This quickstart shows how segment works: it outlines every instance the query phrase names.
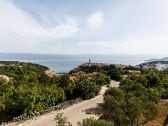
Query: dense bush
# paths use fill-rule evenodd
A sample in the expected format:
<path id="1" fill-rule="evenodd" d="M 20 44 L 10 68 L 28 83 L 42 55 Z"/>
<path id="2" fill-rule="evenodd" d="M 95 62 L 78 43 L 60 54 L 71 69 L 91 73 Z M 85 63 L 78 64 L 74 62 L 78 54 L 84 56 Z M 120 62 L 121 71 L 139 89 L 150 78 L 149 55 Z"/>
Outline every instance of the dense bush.
<path id="1" fill-rule="evenodd" d="M 113 126 L 113 124 L 114 123 L 103 120 L 98 120 L 91 118 L 87 118 L 89 119 L 84 119 L 83 122 L 78 125 L 79 126 Z"/>
<path id="2" fill-rule="evenodd" d="M 92 79 L 96 84 L 97 85 L 101 86 L 105 85 L 110 84 L 110 80 L 109 76 L 106 75 L 101 73 L 96 74 L 95 77 L 94 75 Z"/>
<path id="3" fill-rule="evenodd" d="M 14 117 L 16 117 L 22 115 L 27 115 L 31 114 L 35 112 L 42 112 L 50 107 L 55 106 L 60 103 L 66 100 L 68 100 L 75 99 L 80 97 L 84 99 L 86 99 L 94 97 L 99 92 L 100 86 L 109 83 L 109 78 L 105 75 L 101 74 L 97 74 L 93 76 L 87 77 L 76 77 L 75 81 L 70 79 L 70 75 L 66 74 L 58 76 L 55 76 L 51 78 L 47 76 L 44 72 L 45 69 L 46 71 L 46 67 L 40 65 L 34 64 L 29 64 L 17 62 L 1 62 L 5 64 L 4 65 L 0 67 L 0 74 L 5 75 L 7 75 L 10 79 L 10 81 L 6 83 L 6 81 L 2 78 L 0 78 L 0 122 L 10 120 Z"/>
<path id="4" fill-rule="evenodd" d="M 40 84 L 29 84 L 25 82 L 25 83 L 17 85 L 18 86 L 10 85 L 5 85 L 1 84 L 0 88 L 1 92 L 0 97 L 0 112 L 2 116 L 0 119 L 3 120 L 8 120 L 12 118 L 12 117 L 16 117 L 22 114 L 29 114 L 34 111 L 38 111 L 39 112 L 43 111 L 47 108 L 58 104 L 59 103 L 64 101 L 64 91 L 60 88 L 54 85 L 48 86 L 50 85 L 44 85 L 44 86 Z"/>
<path id="5" fill-rule="evenodd" d="M 167 99 L 168 93 L 168 80 L 167 73 L 163 72 L 153 71 L 146 71 L 146 72 L 139 76 L 130 76 L 127 78 L 121 81 L 120 86 L 119 88 L 112 88 L 106 91 L 104 99 L 105 102 L 103 108 L 103 118 L 110 121 L 114 122 L 115 125 L 120 126 L 128 126 L 128 125 L 132 126 L 142 124 L 144 124 L 150 120 L 154 119 L 156 116 L 158 112 L 158 105 L 160 98 L 164 98 Z"/>
<path id="6" fill-rule="evenodd" d="M 77 82 L 75 90 L 75 95 L 78 96 L 79 96 L 84 99 L 88 99 L 93 97 L 97 95 L 99 91 L 99 87 L 95 84 L 97 83 L 93 83 L 95 82 L 91 80 L 84 77 L 81 77 Z"/>
<path id="7" fill-rule="evenodd" d="M 117 69 L 119 68 L 117 68 L 113 65 L 112 64 L 109 70 L 108 69 L 108 74 L 112 80 L 116 80 L 117 81 L 121 80 L 120 71 Z"/>
<path id="8" fill-rule="evenodd" d="M 55 126 L 72 126 L 72 125 L 69 121 L 68 123 L 68 118 L 66 117 L 64 117 L 63 113 L 59 113 L 55 116 L 54 120 L 56 124 Z"/>
<path id="9" fill-rule="evenodd" d="M 112 120 L 112 123 L 113 121 L 115 125 L 120 126 L 124 126 L 129 125 L 133 126 L 134 125 L 138 125 L 142 120 L 142 122 L 145 121 L 152 119 L 156 116 L 157 112 L 157 105 L 154 100 L 150 98 L 150 94 L 149 93 L 149 97 L 144 89 L 143 91 L 143 88 L 139 89 L 139 90 L 142 90 L 137 93 L 134 87 L 133 88 L 128 90 L 112 88 L 107 91 L 105 95 L 104 102 L 105 100 L 104 107 L 104 118 L 108 120 Z M 144 118 L 144 120 L 141 119 Z M 136 88 L 138 89 L 138 87 Z"/>

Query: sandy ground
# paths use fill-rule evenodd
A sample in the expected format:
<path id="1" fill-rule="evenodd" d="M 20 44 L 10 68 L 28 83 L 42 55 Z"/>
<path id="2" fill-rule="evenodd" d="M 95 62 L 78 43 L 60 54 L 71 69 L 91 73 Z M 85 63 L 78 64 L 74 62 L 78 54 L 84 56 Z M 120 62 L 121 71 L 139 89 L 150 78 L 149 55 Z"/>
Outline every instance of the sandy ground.
<path id="1" fill-rule="evenodd" d="M 95 114 L 86 113 L 86 110 L 90 109 L 94 109 L 94 108 L 98 107 L 99 104 L 103 103 L 103 95 L 107 88 L 106 86 L 103 86 L 98 96 L 89 100 L 84 101 L 80 103 L 74 105 L 65 109 L 66 110 L 54 111 L 46 114 L 32 119 L 19 124 L 11 124 L 7 126 L 55 126 L 54 118 L 57 113 L 64 113 L 64 114 L 68 119 L 69 122 L 72 123 L 73 126 L 76 126 L 77 124 L 77 122 L 81 122 L 84 119 L 89 117 L 93 117 L 98 118 Z M 111 81 L 110 87 L 117 87 L 119 86 L 119 82 Z"/>

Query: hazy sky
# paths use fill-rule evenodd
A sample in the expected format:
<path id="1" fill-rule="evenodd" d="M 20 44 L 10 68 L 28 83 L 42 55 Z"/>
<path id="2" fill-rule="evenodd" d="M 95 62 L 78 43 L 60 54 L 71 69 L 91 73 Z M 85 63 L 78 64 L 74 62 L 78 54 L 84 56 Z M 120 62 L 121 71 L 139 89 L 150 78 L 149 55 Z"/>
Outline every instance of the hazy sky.
<path id="1" fill-rule="evenodd" d="M 42 53 L 69 54 L 168 54 L 168 0 L 0 0 L 0 52 Z"/>

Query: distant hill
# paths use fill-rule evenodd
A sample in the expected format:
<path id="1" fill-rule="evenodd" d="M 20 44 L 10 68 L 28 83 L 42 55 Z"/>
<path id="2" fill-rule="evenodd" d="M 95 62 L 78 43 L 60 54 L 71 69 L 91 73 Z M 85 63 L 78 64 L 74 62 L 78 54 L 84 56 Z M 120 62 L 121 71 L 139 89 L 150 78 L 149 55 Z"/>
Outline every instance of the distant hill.
<path id="1" fill-rule="evenodd" d="M 168 61 L 168 57 L 166 57 L 164 58 L 160 59 L 163 61 Z"/>
<path id="2" fill-rule="evenodd" d="M 141 69 L 147 69 L 145 70 L 150 69 L 155 69 L 160 71 L 168 69 L 168 57 L 163 57 L 165 58 L 157 59 L 151 59 L 145 60 L 148 62 L 140 64 Z"/>
<path id="3" fill-rule="evenodd" d="M 114 69 L 123 70 L 139 70 L 139 66 L 138 65 L 136 66 L 127 65 L 119 64 L 113 64 L 101 63 L 91 62 L 87 62 L 85 63 L 84 63 L 73 69 L 69 72 L 70 74 L 74 73 L 83 72 L 87 73 L 98 72 L 108 72 Z"/>
<path id="4" fill-rule="evenodd" d="M 139 65 L 141 69 L 145 70 L 154 69 L 161 71 L 164 70 L 168 69 L 168 58 L 162 58 L 164 59 L 151 61 L 144 63 L 143 63 Z"/>
<path id="5" fill-rule="evenodd" d="M 168 61 L 168 57 L 163 57 L 165 58 L 157 59 L 151 59 L 145 60 L 149 62 L 160 61 Z"/>
<path id="6" fill-rule="evenodd" d="M 87 63 L 84 63 L 73 69 L 68 73 L 76 73 L 82 71 L 88 73 L 93 72 L 97 72 L 102 70 L 106 70 L 109 69 L 110 65 L 111 64 L 97 63 L 85 62 Z"/>
<path id="7" fill-rule="evenodd" d="M 17 61 L 0 61 L 0 75 L 8 75 L 6 76 L 13 77 L 18 76 L 18 74 L 28 73 L 30 71 L 36 72 L 36 73 L 40 74 L 44 72 L 44 71 L 50 69 L 47 67 L 42 65 L 30 63 L 26 63 Z"/>

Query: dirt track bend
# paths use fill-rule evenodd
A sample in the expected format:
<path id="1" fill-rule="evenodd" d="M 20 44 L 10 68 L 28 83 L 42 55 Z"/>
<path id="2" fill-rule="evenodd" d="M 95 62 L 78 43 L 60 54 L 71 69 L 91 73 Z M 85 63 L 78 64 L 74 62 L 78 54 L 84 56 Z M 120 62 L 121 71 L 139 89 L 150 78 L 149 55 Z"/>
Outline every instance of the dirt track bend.
<path id="1" fill-rule="evenodd" d="M 67 108 L 63 110 L 58 111 L 54 111 L 38 117 L 34 118 L 30 120 L 28 120 L 22 123 L 16 124 L 12 124 L 7 126 L 55 126 L 54 118 L 57 113 L 64 113 L 64 114 L 68 119 L 68 121 L 72 123 L 73 126 L 76 126 L 77 124 L 77 122 L 81 122 L 84 119 L 90 117 L 94 117 L 96 118 L 97 116 L 93 114 L 87 113 L 86 114 L 86 110 L 94 108 L 96 108 L 99 104 L 103 103 L 103 95 L 107 89 L 107 87 L 105 86 L 103 86 L 100 91 L 99 95 L 94 98 L 84 101 Z M 119 82 L 113 81 L 112 80 L 110 86 L 113 87 L 117 87 L 119 86 Z"/>

